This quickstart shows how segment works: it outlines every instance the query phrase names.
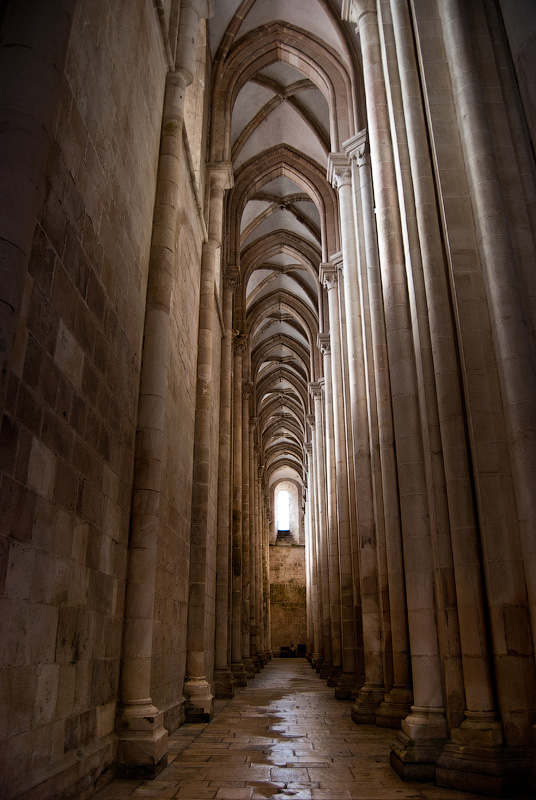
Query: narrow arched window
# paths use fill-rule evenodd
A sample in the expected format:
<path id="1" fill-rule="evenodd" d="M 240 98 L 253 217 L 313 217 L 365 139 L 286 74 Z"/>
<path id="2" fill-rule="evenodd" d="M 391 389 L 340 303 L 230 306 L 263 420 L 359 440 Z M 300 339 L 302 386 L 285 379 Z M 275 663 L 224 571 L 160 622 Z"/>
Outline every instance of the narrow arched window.
<path id="1" fill-rule="evenodd" d="M 290 528 L 290 497 L 289 492 L 285 490 L 280 490 L 277 495 L 277 531 L 288 531 Z"/>

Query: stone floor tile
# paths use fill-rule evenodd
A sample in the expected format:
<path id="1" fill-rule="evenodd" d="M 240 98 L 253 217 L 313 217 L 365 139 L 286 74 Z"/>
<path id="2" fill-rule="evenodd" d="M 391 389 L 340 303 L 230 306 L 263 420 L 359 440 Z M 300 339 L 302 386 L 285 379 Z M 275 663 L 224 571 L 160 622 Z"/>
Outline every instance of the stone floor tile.
<path id="1" fill-rule="evenodd" d="M 249 787 L 241 789 L 220 788 L 216 794 L 216 800 L 251 800 L 253 789 Z"/>
<path id="2" fill-rule="evenodd" d="M 304 659 L 274 660 L 230 700 L 217 702 L 213 722 L 185 725 L 169 737 L 170 765 L 153 781 L 114 781 L 95 796 L 95 800 L 136 800 L 144 797 L 163 800 L 173 797 L 177 800 L 492 800 L 490 798 L 439 788 L 432 784 L 403 783 L 389 766 L 389 751 L 396 732 L 371 726 L 355 726 L 350 717 L 351 701 L 336 701 L 333 689 L 327 687 Z"/>

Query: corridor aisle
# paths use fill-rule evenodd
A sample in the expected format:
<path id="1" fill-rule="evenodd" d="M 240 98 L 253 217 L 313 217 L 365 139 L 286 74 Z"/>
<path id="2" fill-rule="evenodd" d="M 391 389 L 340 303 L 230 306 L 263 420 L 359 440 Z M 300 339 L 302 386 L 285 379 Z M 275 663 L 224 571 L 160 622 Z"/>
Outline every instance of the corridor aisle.
<path id="1" fill-rule="evenodd" d="M 350 717 L 350 703 L 334 699 L 334 691 L 321 680 L 305 659 L 274 659 L 230 701 L 217 701 L 215 718 L 209 724 L 187 724 L 170 736 L 169 765 L 155 781 L 115 781 L 95 796 L 97 800 L 121 800 L 143 798 L 189 800 L 338 800 L 487 800 L 484 796 L 441 789 L 431 784 L 403 783 L 389 767 L 389 750 L 395 731 L 366 726 L 355 726 Z"/>

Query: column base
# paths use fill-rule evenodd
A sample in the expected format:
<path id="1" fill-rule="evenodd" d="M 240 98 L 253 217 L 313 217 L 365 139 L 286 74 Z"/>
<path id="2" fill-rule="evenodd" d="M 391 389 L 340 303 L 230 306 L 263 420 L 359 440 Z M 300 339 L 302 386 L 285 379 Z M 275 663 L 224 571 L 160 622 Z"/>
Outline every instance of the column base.
<path id="1" fill-rule="evenodd" d="M 116 768 L 116 777 L 130 779 L 153 779 L 167 766 L 168 732 L 163 724 L 163 714 L 148 700 L 124 704 L 119 710 L 116 723 L 116 731 L 118 739 L 118 744 Z"/>
<path id="2" fill-rule="evenodd" d="M 401 722 L 402 730 L 399 732 L 390 755 L 391 766 L 402 780 L 425 781 L 435 781 L 436 762 L 446 743 L 447 737 L 447 729 L 444 708 L 425 708 L 412 706 L 410 715 Z"/>
<path id="3" fill-rule="evenodd" d="M 317 671 L 319 671 L 322 665 L 323 661 L 321 654 L 317 653 L 313 653 L 309 659 L 308 659 L 310 662 L 312 667 Z"/>
<path id="4" fill-rule="evenodd" d="M 186 699 L 186 722 L 207 722 L 212 719 L 214 712 L 214 698 L 209 683 L 203 678 L 189 678 L 184 685 L 184 692 Z"/>
<path id="5" fill-rule="evenodd" d="M 243 658 L 243 663 L 246 673 L 247 678 L 255 678 L 255 667 L 252 659 L 249 655 L 248 657 Z"/>
<path id="6" fill-rule="evenodd" d="M 436 771 L 436 781 L 438 785 L 457 789 L 461 787 L 469 791 L 497 796 L 501 796 L 508 790 L 512 789 L 512 775 L 506 773 L 503 755 L 503 739 L 501 726 L 494 714 L 465 711 L 466 717 L 460 727 L 451 731 L 451 741 L 446 744 L 437 762 Z"/>
<path id="7" fill-rule="evenodd" d="M 359 690 L 355 703 L 352 705 L 351 714 L 352 720 L 357 724 L 375 724 L 377 710 L 385 695 L 385 689 L 383 685 L 366 682 Z"/>
<path id="8" fill-rule="evenodd" d="M 411 688 L 407 686 L 397 686 L 395 685 L 385 697 L 377 710 L 375 724 L 380 727 L 384 727 L 400 729 L 402 720 L 406 718 L 410 712 L 410 708 L 413 701 L 413 696 Z"/>
<path id="9" fill-rule="evenodd" d="M 216 669 L 214 673 L 214 694 L 216 699 L 229 699 L 234 697 L 233 675 L 230 670 Z"/>
<path id="10" fill-rule="evenodd" d="M 328 672 L 327 679 L 328 677 L 327 683 L 328 687 L 336 687 L 338 684 L 342 674 L 342 667 L 334 667 L 330 664 L 329 674 Z"/>
<path id="11" fill-rule="evenodd" d="M 340 678 L 335 689 L 335 698 L 338 700 L 350 700 L 351 698 L 352 691 L 355 687 L 357 680 L 357 675 L 354 673 L 344 673 L 340 674 Z"/>
<path id="12" fill-rule="evenodd" d="M 245 668 L 243 662 L 231 663 L 231 669 L 233 681 L 233 685 L 236 687 L 243 687 L 247 686 L 247 676 Z"/>
<path id="13" fill-rule="evenodd" d="M 255 654 L 251 656 L 253 662 L 255 673 L 260 673 L 261 669 L 264 665 L 261 658 L 259 654 Z"/>
<path id="14" fill-rule="evenodd" d="M 322 679 L 329 679 L 329 676 L 332 669 L 332 663 L 328 661 L 323 661 L 319 668 L 316 669 Z"/>

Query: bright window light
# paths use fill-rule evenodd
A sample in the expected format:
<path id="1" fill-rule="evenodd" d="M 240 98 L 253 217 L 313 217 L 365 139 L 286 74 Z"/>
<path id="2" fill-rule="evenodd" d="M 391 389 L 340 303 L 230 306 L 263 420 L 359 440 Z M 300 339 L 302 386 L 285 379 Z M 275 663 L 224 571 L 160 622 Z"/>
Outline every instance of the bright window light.
<path id="1" fill-rule="evenodd" d="M 290 528 L 290 496 L 288 491 L 283 490 L 278 492 L 277 497 L 277 527 L 278 531 L 288 531 Z"/>

